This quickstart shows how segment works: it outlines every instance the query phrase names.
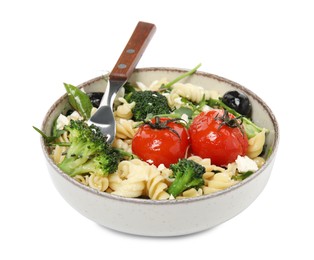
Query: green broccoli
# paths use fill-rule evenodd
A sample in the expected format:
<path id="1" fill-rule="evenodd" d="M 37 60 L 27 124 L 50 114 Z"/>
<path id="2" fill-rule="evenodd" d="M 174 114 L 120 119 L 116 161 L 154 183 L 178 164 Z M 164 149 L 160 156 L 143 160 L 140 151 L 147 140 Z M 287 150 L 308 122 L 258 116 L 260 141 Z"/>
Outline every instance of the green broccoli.
<path id="1" fill-rule="evenodd" d="M 165 114 L 169 114 L 171 111 L 167 101 L 167 98 L 158 92 L 156 91 L 145 90 L 147 91 L 137 91 L 129 93 L 125 98 L 129 103 L 134 102 L 135 102 L 135 106 L 132 110 L 133 115 L 133 119 L 136 121 L 142 121 L 146 119 L 148 115 L 155 116 L 153 115 Z"/>
<path id="2" fill-rule="evenodd" d="M 82 174 L 91 172 L 100 175 L 105 176 L 116 171 L 119 162 L 121 158 L 120 153 L 109 145 L 106 141 L 106 137 L 101 132 L 98 127 L 93 125 L 89 126 L 83 121 L 78 120 L 78 121 L 71 120 L 69 125 L 65 126 L 64 129 L 69 132 L 69 137 L 70 145 L 62 162 L 58 164 L 59 168 L 72 177 L 78 174 Z"/>
<path id="3" fill-rule="evenodd" d="M 205 168 L 201 165 L 191 160 L 185 159 L 181 159 L 175 164 L 171 164 L 169 168 L 173 171 L 172 176 L 175 178 L 173 182 L 168 189 L 168 193 L 175 197 L 179 195 L 184 191 L 191 188 L 198 188 L 204 185 L 204 181 L 202 177 L 205 172 Z"/>

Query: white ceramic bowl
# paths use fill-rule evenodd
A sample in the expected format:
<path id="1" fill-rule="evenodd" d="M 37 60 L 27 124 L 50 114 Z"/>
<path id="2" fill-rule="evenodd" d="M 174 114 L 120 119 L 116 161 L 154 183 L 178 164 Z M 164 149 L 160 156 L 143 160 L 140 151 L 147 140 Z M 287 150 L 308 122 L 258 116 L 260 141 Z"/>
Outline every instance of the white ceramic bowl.
<path id="1" fill-rule="evenodd" d="M 250 205 L 263 190 L 270 176 L 278 146 L 279 135 L 277 122 L 269 107 L 256 95 L 239 84 L 218 76 L 202 72 L 198 72 L 184 81 L 190 82 L 208 89 L 217 90 L 221 93 L 234 89 L 239 90 L 247 94 L 252 102 L 253 110 L 252 117 L 254 122 L 270 130 L 267 139 L 267 145 L 273 147 L 273 152 L 261 169 L 243 181 L 225 190 L 209 195 L 205 195 L 195 198 L 180 200 L 157 201 L 141 199 L 125 198 L 98 191 L 79 183 L 60 170 L 50 158 L 43 141 L 41 143 L 51 177 L 56 188 L 68 203 L 76 210 L 89 219 L 99 224 L 112 229 L 133 234 L 149 236 L 175 236 L 193 233 L 208 229 L 222 223 L 235 216 Z M 170 80 L 187 71 L 186 70 L 170 68 L 145 68 L 136 70 L 131 77 L 130 82 L 140 81 L 147 85 L 157 79 L 166 78 Z M 66 94 L 54 103 L 45 117 L 42 128 L 45 133 L 50 133 L 53 122 L 60 113 L 69 107 Z M 98 77 L 80 85 L 86 92 L 103 91 L 106 85 L 106 80 L 102 77 Z"/>

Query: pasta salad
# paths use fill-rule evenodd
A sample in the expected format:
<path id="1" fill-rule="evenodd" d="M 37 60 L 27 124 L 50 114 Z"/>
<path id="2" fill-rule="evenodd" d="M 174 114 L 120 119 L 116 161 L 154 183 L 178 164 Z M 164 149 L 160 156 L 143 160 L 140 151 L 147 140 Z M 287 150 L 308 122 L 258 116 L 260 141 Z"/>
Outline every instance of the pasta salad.
<path id="1" fill-rule="evenodd" d="M 158 79 L 149 85 L 139 82 L 126 84 L 119 93 L 114 103 L 114 113 L 116 124 L 116 135 L 113 144 L 106 143 L 106 138 L 100 135 L 96 127 L 87 126 L 86 120 L 97 110 L 102 93 L 86 93 L 70 84 L 65 84 L 72 110 L 58 116 L 53 127 L 52 136 L 48 136 L 36 128 L 43 136 L 49 148 L 51 158 L 61 169 L 77 181 L 100 191 L 126 197 L 159 200 L 190 198 L 209 194 L 226 189 L 253 174 L 265 163 L 265 141 L 268 130 L 254 124 L 250 118 L 251 104 L 245 94 L 234 91 L 220 93 L 189 83 L 180 82 L 181 77 L 175 80 Z M 183 76 L 189 76 L 196 70 L 192 71 Z"/>

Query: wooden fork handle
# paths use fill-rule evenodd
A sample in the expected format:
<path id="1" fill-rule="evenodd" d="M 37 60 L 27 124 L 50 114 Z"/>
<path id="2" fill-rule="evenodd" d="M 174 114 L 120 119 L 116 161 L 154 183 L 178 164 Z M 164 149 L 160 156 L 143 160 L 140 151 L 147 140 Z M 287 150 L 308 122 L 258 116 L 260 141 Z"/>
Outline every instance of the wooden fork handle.
<path id="1" fill-rule="evenodd" d="M 109 78 L 113 80 L 126 81 L 130 76 L 133 72 L 142 55 L 156 30 L 156 26 L 153 24 L 140 21 L 137 25 L 133 33 L 118 60 L 116 64 L 110 73 Z"/>

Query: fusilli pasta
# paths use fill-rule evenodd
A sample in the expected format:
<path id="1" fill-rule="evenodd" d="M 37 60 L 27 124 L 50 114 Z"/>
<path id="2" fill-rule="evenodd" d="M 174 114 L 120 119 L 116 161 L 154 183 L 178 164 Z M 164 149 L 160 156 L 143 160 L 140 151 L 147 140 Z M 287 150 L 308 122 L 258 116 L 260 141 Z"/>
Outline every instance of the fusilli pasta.
<path id="1" fill-rule="evenodd" d="M 195 188 L 190 188 L 192 189 L 189 189 L 183 192 L 181 196 L 177 196 L 176 199 L 180 199 L 189 198 L 197 197 L 203 195 L 203 191 L 200 187 L 197 191 Z"/>
<path id="2" fill-rule="evenodd" d="M 129 161 L 123 161 L 119 163 L 117 172 L 113 174 L 109 175 L 109 187 L 113 190 L 112 194 L 114 194 L 126 197 L 140 197 L 143 193 L 146 186 L 146 182 L 148 179 L 147 171 L 144 162 L 136 159 Z"/>
<path id="3" fill-rule="evenodd" d="M 119 118 L 127 119 L 131 119 L 133 115 L 132 111 L 133 107 L 134 109 L 135 103 L 136 102 L 128 103 L 124 98 L 120 97 L 119 100 L 122 104 L 119 105 L 114 113 L 115 116 Z"/>
<path id="4" fill-rule="evenodd" d="M 127 152 L 132 153 L 132 147 L 131 149 L 132 139 L 126 139 L 124 140 L 119 138 L 115 138 L 112 144 L 112 147 L 116 148 L 121 149 Z"/>
<path id="5" fill-rule="evenodd" d="M 167 199 L 169 198 L 169 194 L 165 191 L 168 187 L 164 180 L 165 180 L 156 166 L 148 164 L 138 159 L 134 159 L 129 161 L 123 161 L 119 164 L 117 173 L 110 175 L 109 178 L 110 183 L 109 186 L 113 190 L 112 194 L 128 197 L 148 196 L 149 198 L 154 200 Z"/>
<path id="6" fill-rule="evenodd" d="M 117 171 L 107 176 L 101 176 L 91 172 L 81 175 L 77 175 L 73 177 L 76 181 L 100 191 L 126 197 L 137 197 L 148 198 L 154 200 L 160 200 L 175 199 L 166 191 L 174 181 L 171 168 L 166 168 L 162 163 L 157 167 L 139 159 L 122 160 L 118 165 Z M 241 170 L 240 165 L 247 165 L 247 163 L 238 163 L 237 160 L 233 163 L 228 164 L 226 168 L 213 165 L 210 158 L 202 158 L 198 156 L 187 156 L 187 153 L 184 158 L 192 160 L 206 168 L 203 177 L 204 184 L 199 188 L 191 188 L 181 193 L 176 199 L 192 198 L 208 194 L 228 188 L 239 182 L 237 176 L 247 171 Z M 195 107 L 204 99 L 209 100 L 210 98 L 219 99 L 219 93 L 216 91 L 211 91 L 189 83 L 183 83 L 177 82 L 168 90 L 160 92 L 167 98 L 168 105 L 172 110 L 184 107 L 183 111 L 193 111 L 193 115 L 183 114 L 182 119 L 186 115 L 187 127 L 191 122 L 188 121 L 195 116 Z M 132 110 L 135 106 L 135 102 L 129 103 L 123 98 L 124 92 L 123 90 L 115 101 L 114 107 L 115 109 L 114 113 L 116 124 L 116 137 L 111 146 L 122 150 L 128 153 L 132 153 L 132 140 L 137 132 L 139 123 L 132 120 L 133 115 Z M 259 168 L 265 163 L 265 159 L 258 156 L 262 153 L 265 142 L 266 134 L 266 129 L 263 130 L 248 140 L 248 149 L 246 155 L 250 161 L 254 161 Z M 168 83 L 167 78 L 154 81 L 148 86 L 141 82 L 136 82 L 135 89 L 141 91 L 148 90 L 155 91 L 159 91 L 162 86 Z M 60 115 L 56 122 L 57 129 L 61 130 L 73 120 L 84 120 L 76 111 L 69 116 Z M 62 162 L 65 156 L 67 150 L 67 146 L 55 145 L 50 155 L 54 162 L 58 164 Z M 66 131 L 56 141 L 60 143 L 69 143 L 70 137 Z M 211 108 L 207 105 L 201 107 L 197 112 L 204 111 Z M 192 102 L 187 102 L 183 99 L 187 99 Z M 93 107 L 93 113 L 97 110 Z M 242 160 L 245 156 L 239 156 Z"/>
<path id="7" fill-rule="evenodd" d="M 252 159 L 256 157 L 262 153 L 263 147 L 265 143 L 266 134 L 266 130 L 264 129 L 259 133 L 257 134 L 253 137 L 248 140 L 248 147 L 247 156 Z"/>
<path id="8" fill-rule="evenodd" d="M 54 149 L 52 150 L 51 157 L 53 161 L 57 164 L 61 163 L 63 160 L 65 156 L 66 155 L 64 155 L 67 149 L 67 147 L 66 146 L 56 145 Z M 64 132 L 56 141 L 59 143 L 68 143 L 69 141 L 69 137 L 67 132 Z"/>
<path id="9" fill-rule="evenodd" d="M 116 136 L 117 138 L 126 139 L 132 139 L 134 136 L 137 130 L 137 128 L 135 128 L 136 123 L 132 120 L 128 120 L 121 118 L 115 118 L 116 120 Z"/>
<path id="10" fill-rule="evenodd" d="M 204 194 L 208 194 L 221 190 L 228 188 L 237 183 L 238 181 L 233 180 L 231 175 L 228 171 L 224 171 L 222 172 L 221 172 L 214 174 L 212 178 L 209 179 L 203 188 Z"/>
<path id="11" fill-rule="evenodd" d="M 173 87 L 172 92 L 177 94 L 182 97 L 184 97 L 194 102 L 200 103 L 199 102 L 204 98 L 207 100 L 211 98 L 217 98 L 219 95 L 217 91 L 213 91 L 205 90 L 204 88 L 188 83 L 182 84 L 184 83 L 177 83 L 173 85 Z"/>
<path id="12" fill-rule="evenodd" d="M 157 200 L 161 200 L 168 199 L 170 195 L 165 191 L 168 187 L 166 183 L 165 177 L 162 176 L 160 171 L 153 165 L 149 165 L 148 168 L 149 168 L 148 173 L 148 179 L 146 187 L 146 194 L 150 199 Z"/>
<path id="13" fill-rule="evenodd" d="M 100 191 L 106 191 L 109 186 L 109 182 L 108 177 L 96 175 L 97 174 L 91 174 L 91 175 L 87 177 L 88 185 L 89 186 L 96 189 Z"/>

